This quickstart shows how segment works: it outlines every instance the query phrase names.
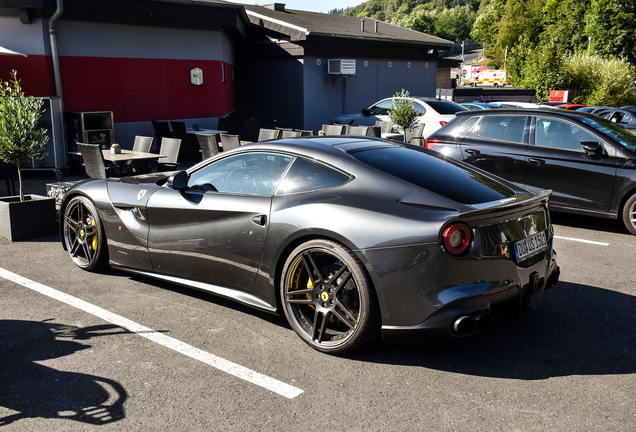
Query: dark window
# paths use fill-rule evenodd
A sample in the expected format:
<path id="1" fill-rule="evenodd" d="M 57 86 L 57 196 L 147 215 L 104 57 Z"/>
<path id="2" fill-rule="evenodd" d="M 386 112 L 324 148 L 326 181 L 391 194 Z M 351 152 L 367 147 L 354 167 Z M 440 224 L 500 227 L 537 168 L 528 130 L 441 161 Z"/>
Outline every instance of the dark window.
<path id="1" fill-rule="evenodd" d="M 466 130 L 469 131 L 471 130 L 480 117 L 479 116 L 475 116 L 470 118 L 461 124 L 461 127 Z"/>
<path id="2" fill-rule="evenodd" d="M 598 138 L 580 127 L 568 122 L 551 118 L 547 118 L 537 117 L 535 131 L 535 145 L 540 146 L 583 152 L 583 150 L 578 143 L 585 141 L 601 142 Z"/>
<path id="3" fill-rule="evenodd" d="M 433 100 L 426 100 L 425 103 L 427 104 L 439 114 L 447 115 L 454 114 L 460 111 L 467 111 L 466 108 L 454 102 L 450 101 L 446 101 L 440 100 L 441 101 Z"/>
<path id="4" fill-rule="evenodd" d="M 370 109 L 370 114 L 373 115 L 388 115 L 389 110 L 392 105 L 392 100 L 387 100 L 379 103 Z"/>
<path id="5" fill-rule="evenodd" d="M 254 195 L 273 195 L 283 174 L 294 158 L 290 156 L 273 153 L 251 152 L 234 155 L 214 162 L 192 173 L 188 181 L 188 187 L 195 190 L 216 191 L 223 193 L 230 193 Z"/>
<path id="6" fill-rule="evenodd" d="M 473 132 L 482 137 L 492 139 L 506 141 L 516 143 L 523 143 L 525 128 L 527 120 L 527 116 L 516 116 L 494 115 L 492 116 L 484 116 L 482 120 Z"/>
<path id="7" fill-rule="evenodd" d="M 624 127 L 599 117 L 589 118 L 582 116 L 578 119 L 590 126 L 607 136 L 611 137 L 624 147 L 632 151 L 636 151 L 636 133 Z M 594 140 L 598 142 L 598 139 Z"/>
<path id="8" fill-rule="evenodd" d="M 297 158 L 287 173 L 280 186 L 276 195 L 335 187 L 345 183 L 349 180 L 348 176 L 325 166 L 308 161 L 304 159 Z"/>
<path id="9" fill-rule="evenodd" d="M 457 161 L 437 155 L 432 155 L 421 150 L 402 147 L 394 147 L 390 148 L 379 148 L 349 152 L 352 156 L 365 164 L 460 203 L 473 204 L 498 200 L 514 195 L 514 192 L 504 185 L 469 168 L 461 165 Z"/>

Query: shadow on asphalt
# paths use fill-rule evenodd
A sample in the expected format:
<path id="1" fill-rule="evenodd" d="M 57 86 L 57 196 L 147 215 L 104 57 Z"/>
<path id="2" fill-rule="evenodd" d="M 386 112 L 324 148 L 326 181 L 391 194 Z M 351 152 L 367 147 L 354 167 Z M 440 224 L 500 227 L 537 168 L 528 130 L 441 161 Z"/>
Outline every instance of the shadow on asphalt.
<path id="1" fill-rule="evenodd" d="M 0 320 L 0 405 L 18 413 L 0 418 L 0 427 L 25 418 L 43 418 L 72 420 L 93 425 L 102 425 L 118 421 L 125 417 L 123 405 L 127 398 L 126 390 L 118 382 L 105 378 L 81 373 L 60 371 L 37 363 L 39 361 L 66 356 L 91 347 L 76 341 L 85 340 L 98 336 L 128 333 L 116 325 L 104 325 L 81 328 L 47 322 L 11 320 Z"/>
<path id="2" fill-rule="evenodd" d="M 551 211 L 551 216 L 553 224 L 602 232 L 614 233 L 618 234 L 631 235 L 629 231 L 625 227 L 621 221 L 612 219 L 598 218 L 588 216 Z"/>
<path id="3" fill-rule="evenodd" d="M 582 375 L 631 374 L 636 373 L 636 297 L 590 286 L 561 282 L 546 293 L 537 311 L 523 313 L 518 322 L 492 326 L 480 334 L 443 343 L 416 345 L 397 345 L 385 343 L 376 343 L 353 353 L 349 358 L 361 361 L 422 367 L 455 373 L 487 377 L 527 380 L 538 380 L 561 376 Z"/>

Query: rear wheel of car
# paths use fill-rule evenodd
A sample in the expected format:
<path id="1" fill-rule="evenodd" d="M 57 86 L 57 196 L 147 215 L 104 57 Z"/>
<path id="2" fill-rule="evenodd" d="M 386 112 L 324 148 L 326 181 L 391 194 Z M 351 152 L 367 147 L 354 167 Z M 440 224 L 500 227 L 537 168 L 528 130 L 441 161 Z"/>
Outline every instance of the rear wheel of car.
<path id="1" fill-rule="evenodd" d="M 361 263 L 350 250 L 335 242 L 324 240 L 312 240 L 301 245 L 294 250 L 286 261 L 281 282 L 281 295 L 284 312 L 292 328 L 302 339 L 316 350 L 331 354 L 341 354 L 368 343 L 377 337 L 380 322 L 377 302 L 368 276 Z"/>
<path id="2" fill-rule="evenodd" d="M 636 193 L 627 200 L 623 208 L 622 216 L 623 222 L 626 228 L 634 235 L 636 235 Z"/>
<path id="3" fill-rule="evenodd" d="M 63 236 L 66 248 L 73 261 L 81 268 L 88 271 L 93 271 L 105 267 L 108 260 L 108 256 L 105 238 L 100 218 L 94 205 L 88 198 L 81 196 L 76 196 L 70 200 L 64 211 Z"/>

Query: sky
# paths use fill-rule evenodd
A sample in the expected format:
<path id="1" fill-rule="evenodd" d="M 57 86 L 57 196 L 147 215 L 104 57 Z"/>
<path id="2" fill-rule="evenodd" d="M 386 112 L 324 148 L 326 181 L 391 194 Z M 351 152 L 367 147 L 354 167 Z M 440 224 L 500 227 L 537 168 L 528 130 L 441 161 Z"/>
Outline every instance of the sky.
<path id="1" fill-rule="evenodd" d="M 293 9 L 326 13 L 331 10 L 356 6 L 366 1 L 364 0 L 241 0 L 243 1 L 226 0 L 235 3 L 258 5 L 262 6 L 262 5 L 270 3 L 283 3 L 287 9 Z"/>

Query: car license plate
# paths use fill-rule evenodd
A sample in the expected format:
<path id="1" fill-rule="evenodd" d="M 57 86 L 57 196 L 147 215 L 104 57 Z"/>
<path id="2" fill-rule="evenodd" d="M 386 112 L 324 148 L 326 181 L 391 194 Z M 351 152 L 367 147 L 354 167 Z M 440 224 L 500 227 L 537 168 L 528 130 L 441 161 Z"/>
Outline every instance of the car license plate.
<path id="1" fill-rule="evenodd" d="M 534 235 L 514 243 L 514 246 L 517 260 L 520 260 L 536 253 L 548 247 L 546 233 L 544 230 L 543 232 Z"/>

